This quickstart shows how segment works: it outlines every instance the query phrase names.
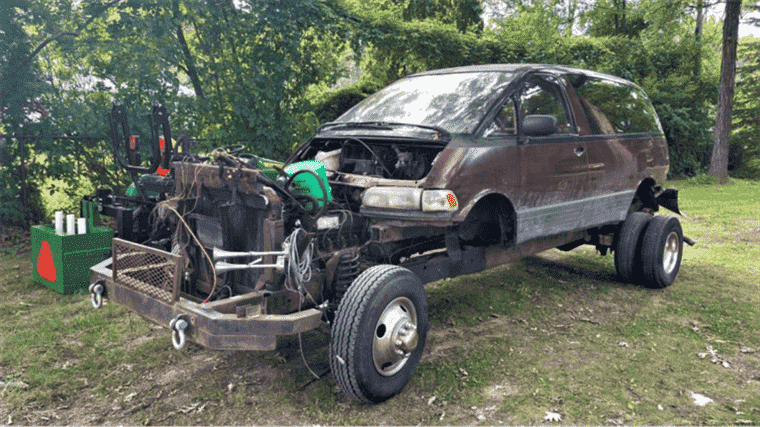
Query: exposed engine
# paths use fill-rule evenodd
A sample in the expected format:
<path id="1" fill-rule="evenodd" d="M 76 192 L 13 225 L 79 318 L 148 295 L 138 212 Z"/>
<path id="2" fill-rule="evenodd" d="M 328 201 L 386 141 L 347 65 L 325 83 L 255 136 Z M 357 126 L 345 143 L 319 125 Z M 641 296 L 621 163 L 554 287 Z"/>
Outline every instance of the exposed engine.
<path id="1" fill-rule="evenodd" d="M 157 178 L 145 174 L 137 184 L 141 191 L 155 190 L 164 196 L 155 201 L 150 216 L 154 228 L 147 236 L 141 236 L 137 242 L 181 257 L 183 265 L 179 291 L 184 297 L 202 301 L 216 301 L 253 292 L 267 292 L 268 313 L 284 313 L 330 300 L 334 306 L 359 270 L 359 258 L 366 264 L 390 262 L 443 245 L 442 235 L 415 234 L 399 239 L 378 241 L 373 238 L 373 221 L 361 213 L 363 187 L 342 180 L 342 174 L 401 180 L 421 180 L 429 173 L 432 163 L 445 144 L 412 138 L 329 137 L 312 139 L 301 147 L 285 164 L 241 153 L 243 146 L 220 147 L 208 156 L 170 154 L 172 175 L 160 178 L 161 189 L 146 185 Z M 114 151 L 120 143 L 118 132 L 113 131 Z M 158 146 L 158 132 L 154 132 L 153 145 Z M 137 172 L 151 171 L 137 168 L 124 163 Z M 157 167 L 159 158 L 155 156 L 153 168 Z M 121 118 L 126 131 L 126 118 Z"/>
<path id="2" fill-rule="evenodd" d="M 424 178 L 430 170 L 431 165 L 435 157 L 443 148 L 439 145 L 427 145 L 414 141 L 373 139 L 369 138 L 344 138 L 340 139 L 316 139 L 312 141 L 308 149 L 298 157 L 303 158 L 330 159 L 335 169 L 340 172 L 361 175 L 377 176 L 385 178 L 409 180 L 418 180 Z"/>

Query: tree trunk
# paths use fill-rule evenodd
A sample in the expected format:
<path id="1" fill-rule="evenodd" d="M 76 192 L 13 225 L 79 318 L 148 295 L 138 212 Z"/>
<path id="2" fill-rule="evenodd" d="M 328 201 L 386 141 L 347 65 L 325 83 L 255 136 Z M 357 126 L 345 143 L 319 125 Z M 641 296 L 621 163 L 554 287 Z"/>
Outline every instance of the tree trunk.
<path id="1" fill-rule="evenodd" d="M 696 8 L 697 8 L 697 13 L 695 29 L 695 38 L 698 48 L 697 54 L 695 58 L 695 62 L 694 75 L 698 78 L 701 74 L 701 65 L 702 57 L 701 52 L 702 48 L 701 44 L 702 40 L 703 18 L 704 0 L 698 0 Z"/>
<path id="2" fill-rule="evenodd" d="M 182 27 L 183 20 L 180 12 L 178 0 L 173 1 L 173 12 L 176 23 L 177 21 L 176 35 L 182 51 L 188 77 L 189 77 L 193 86 L 195 93 L 198 98 L 203 99 L 204 95 L 201 83 L 193 58 L 192 54 L 186 41 Z"/>
<path id="3" fill-rule="evenodd" d="M 714 129 L 714 141 L 709 173 L 717 177 L 721 183 L 726 183 L 728 179 L 728 162 L 729 142 L 736 70 L 736 61 L 738 38 L 738 27 L 742 0 L 726 0 L 725 19 L 723 29 L 723 40 L 721 73 L 718 106 L 716 122 Z"/>
<path id="4" fill-rule="evenodd" d="M 572 31 L 574 26 L 575 18 L 575 14 L 578 7 L 577 0 L 567 0 L 567 26 L 565 36 L 568 37 L 572 37 Z"/>

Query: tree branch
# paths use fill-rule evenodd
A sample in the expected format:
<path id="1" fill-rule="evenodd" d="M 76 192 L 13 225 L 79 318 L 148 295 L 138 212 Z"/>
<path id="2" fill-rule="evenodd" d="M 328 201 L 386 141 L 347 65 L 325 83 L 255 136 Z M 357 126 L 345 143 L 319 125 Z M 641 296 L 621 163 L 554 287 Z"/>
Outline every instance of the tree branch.
<path id="1" fill-rule="evenodd" d="M 11 75 L 12 78 L 19 70 L 23 68 L 46 46 L 53 41 L 57 40 L 59 37 L 68 35 L 73 36 L 78 36 L 80 32 L 65 32 L 59 31 L 58 33 L 52 36 L 44 41 L 33 51 L 30 54 L 16 69 Z"/>
<path id="2" fill-rule="evenodd" d="M 89 19 L 74 32 L 67 32 L 59 31 L 55 34 L 44 41 L 32 51 L 28 57 L 5 78 L 13 78 L 31 62 L 42 49 L 52 42 L 63 36 L 69 36 L 78 37 L 85 28 L 105 11 L 113 5 L 122 0 L 113 0 L 104 5 L 98 12 L 93 14 Z"/>
<path id="3" fill-rule="evenodd" d="M 182 27 L 182 18 L 178 0 L 174 0 L 173 5 L 173 12 L 175 20 L 178 22 L 176 30 L 177 39 L 181 47 L 186 67 L 185 71 L 192 83 L 195 93 L 198 98 L 203 99 L 204 95 L 200 79 L 197 72 L 192 54 L 186 41 Z"/>

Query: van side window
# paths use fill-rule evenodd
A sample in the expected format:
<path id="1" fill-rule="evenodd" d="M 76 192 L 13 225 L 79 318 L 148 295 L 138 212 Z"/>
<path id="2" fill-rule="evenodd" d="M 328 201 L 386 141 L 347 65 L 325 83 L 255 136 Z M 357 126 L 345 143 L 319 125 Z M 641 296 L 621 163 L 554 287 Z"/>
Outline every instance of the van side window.
<path id="1" fill-rule="evenodd" d="M 589 123 L 592 134 L 652 133 L 662 134 L 662 130 L 654 109 L 646 95 L 638 88 L 615 82 L 594 78 L 576 80 L 580 85 L 575 88 Z"/>
<path id="2" fill-rule="evenodd" d="M 493 121 L 487 130 L 485 135 L 489 136 L 512 135 L 516 135 L 516 122 L 514 105 L 511 99 L 504 104 L 495 117 Z"/>
<path id="3" fill-rule="evenodd" d="M 563 101 L 560 89 L 558 85 L 540 76 L 533 76 L 526 82 L 518 93 L 519 103 L 519 109 L 518 111 L 520 123 L 527 115 L 550 115 L 555 116 L 558 120 L 559 128 L 557 133 L 571 133 L 574 127 L 570 121 L 570 116 Z"/>

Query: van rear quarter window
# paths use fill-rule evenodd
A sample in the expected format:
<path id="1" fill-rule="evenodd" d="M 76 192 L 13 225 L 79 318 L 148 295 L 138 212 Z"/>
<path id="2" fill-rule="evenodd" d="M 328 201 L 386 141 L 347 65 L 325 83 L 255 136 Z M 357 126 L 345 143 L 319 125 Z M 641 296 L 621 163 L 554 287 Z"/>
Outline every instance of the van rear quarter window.
<path id="1" fill-rule="evenodd" d="M 592 134 L 656 133 L 661 135 L 662 131 L 654 109 L 644 92 L 636 87 L 611 81 L 595 78 L 586 78 L 584 79 L 575 79 L 575 88 L 589 122 Z"/>

